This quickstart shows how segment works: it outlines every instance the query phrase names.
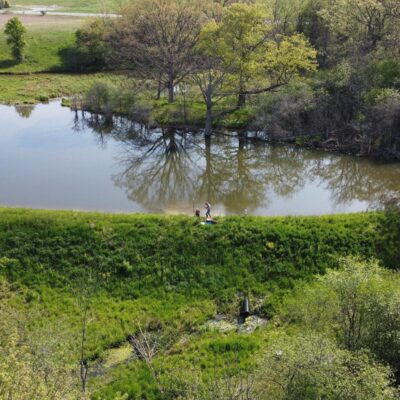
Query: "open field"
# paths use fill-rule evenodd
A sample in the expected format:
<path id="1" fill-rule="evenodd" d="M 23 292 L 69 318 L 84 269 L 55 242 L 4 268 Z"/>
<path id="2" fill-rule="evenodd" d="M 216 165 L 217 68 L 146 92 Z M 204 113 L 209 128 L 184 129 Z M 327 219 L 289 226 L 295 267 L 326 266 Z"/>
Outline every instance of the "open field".
<path id="1" fill-rule="evenodd" d="M 12 0 L 10 2 L 12 10 L 35 9 L 48 9 L 52 11 L 67 12 L 103 13 L 106 12 L 118 12 L 119 9 L 130 2 L 129 0 L 90 0 L 86 1 L 76 0 L 41 0 L 37 2 L 30 0 Z"/>
<path id="2" fill-rule="evenodd" d="M 3 32 L 5 23 L 10 17 L 10 15 L 0 15 L 0 73 L 31 73 L 49 71 L 62 71 L 68 61 L 68 49 L 74 45 L 75 38 L 74 33 L 79 27 L 84 19 L 80 18 L 63 17 L 45 16 L 23 16 L 19 17 L 27 29 L 27 36 L 26 57 L 23 63 L 17 65 L 13 60 L 6 42 L 6 38 Z"/>

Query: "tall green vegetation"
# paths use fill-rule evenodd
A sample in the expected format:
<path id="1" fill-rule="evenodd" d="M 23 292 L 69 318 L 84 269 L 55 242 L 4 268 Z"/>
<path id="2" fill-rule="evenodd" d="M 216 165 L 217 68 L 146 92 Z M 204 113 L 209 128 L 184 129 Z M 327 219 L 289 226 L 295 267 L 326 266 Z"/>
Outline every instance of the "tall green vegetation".
<path id="1" fill-rule="evenodd" d="M 31 398 L 77 399 L 84 395 L 96 399 L 227 399 L 233 392 L 245 399 L 396 399 L 393 374 L 398 374 L 399 301 L 398 272 L 383 269 L 374 262 L 358 261 L 374 257 L 382 263 L 398 258 L 398 214 L 367 213 L 344 216 L 271 218 L 237 217 L 221 219 L 220 224 L 209 227 L 187 217 L 111 215 L 2 209 L 0 223 L 0 314 L 3 322 L 0 326 L 0 398 L 25 398 L 28 385 L 37 389 Z M 268 317 L 270 322 L 251 333 L 246 333 L 247 325 L 238 333 L 235 323 L 244 293 L 250 296 L 251 311 L 259 317 Z M 221 313 L 233 328 L 225 334 L 211 318 Z M 358 257 L 341 261 L 340 256 Z"/>
<path id="2" fill-rule="evenodd" d="M 400 376 L 400 361 L 397 355 L 400 349 L 400 341 L 398 335 L 400 328 L 400 294 L 398 273 L 394 273 L 383 269 L 373 262 L 367 264 L 353 259 L 342 260 L 342 269 L 338 271 L 330 271 L 325 275 L 319 278 L 314 284 L 300 287 L 285 302 L 285 312 L 290 321 L 300 323 L 305 329 L 327 334 L 334 337 L 343 347 L 351 351 L 358 351 L 366 349 L 382 362 L 392 366 L 393 370 Z"/>
<path id="3" fill-rule="evenodd" d="M 79 392 L 74 373 L 74 365 L 71 358 L 68 345 L 71 338 L 66 334 L 61 334 L 59 330 L 53 330 L 47 325 L 31 332 L 30 325 L 36 320 L 40 319 L 40 315 L 33 312 L 27 313 L 21 311 L 15 306 L 18 302 L 21 294 L 16 291 L 0 276 L 0 316 L 1 320 L 0 337 L 0 399 L 11 399 L 20 400 L 28 398 L 34 400 L 73 400 L 78 398 Z"/>
<path id="4" fill-rule="evenodd" d="M 26 32 L 26 28 L 22 24 L 20 20 L 16 17 L 9 19 L 6 25 L 4 32 L 7 37 L 7 44 L 10 45 L 12 54 L 16 62 L 21 63 L 24 58 L 24 51 L 26 44 L 26 38 L 25 40 Z"/>
<path id="5" fill-rule="evenodd" d="M 396 243 L 398 233 L 385 228 L 387 224 L 384 214 L 350 215 L 314 218 L 310 217 L 269 218 L 239 217 L 226 218 L 222 223 L 210 230 L 206 229 L 197 221 L 185 217 L 101 216 L 65 213 L 58 214 L 23 211 L 5 211 L 1 211 L 0 251 L 2 256 L 15 260 L 2 270 L 10 280 L 18 279 L 22 284 L 36 285 L 45 282 L 62 287 L 68 279 L 75 280 L 76 276 L 84 265 L 102 269 L 102 273 L 110 273 L 107 283 L 103 283 L 111 292 L 132 298 L 147 294 L 157 294 L 169 287 L 173 292 L 193 295 L 197 298 L 210 296 L 221 301 L 232 299 L 238 290 L 257 294 L 270 290 L 289 288 L 297 280 L 322 271 L 336 262 L 336 256 L 354 254 L 383 259 L 389 251 L 399 254 Z"/>

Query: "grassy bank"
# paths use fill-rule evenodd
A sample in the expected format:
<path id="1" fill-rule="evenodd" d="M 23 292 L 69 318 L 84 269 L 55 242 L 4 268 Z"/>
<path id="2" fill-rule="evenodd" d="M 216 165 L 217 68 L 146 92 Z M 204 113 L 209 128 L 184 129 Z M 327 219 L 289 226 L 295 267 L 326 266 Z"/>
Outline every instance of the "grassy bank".
<path id="1" fill-rule="evenodd" d="M 305 278 L 335 265 L 335 260 L 339 255 L 358 254 L 364 257 L 375 257 L 382 260 L 395 246 L 393 236 L 384 237 L 385 220 L 383 215 L 373 213 L 329 216 L 323 217 L 280 217 L 272 218 L 250 217 L 226 217 L 216 227 L 204 227 L 195 219 L 183 217 L 132 215 L 116 215 L 1 209 L 0 214 L 0 255 L 15 260 L 14 268 L 5 271 L 9 279 L 33 287 L 46 283 L 50 286 L 61 287 L 74 281 L 75 273 L 87 264 L 110 275 L 105 287 L 109 293 L 128 298 L 136 298 L 147 295 L 171 292 L 229 301 L 237 291 L 251 292 L 261 296 L 270 290 L 290 287 L 294 280 Z"/>
<path id="2" fill-rule="evenodd" d="M 118 362 L 112 361 L 119 356 L 109 349 L 125 342 L 129 335 L 138 330 L 138 324 L 160 331 L 176 342 L 172 349 L 157 360 L 170 366 L 197 362 L 203 368 L 214 368 L 216 353 L 244 368 L 251 362 L 251 356 L 265 341 L 265 331 L 257 331 L 249 336 L 203 330 L 204 323 L 219 312 L 235 318 L 238 314 L 243 293 L 249 294 L 253 312 L 262 317 L 270 317 L 281 296 L 301 280 L 309 280 L 315 273 L 323 273 L 327 267 L 336 268 L 340 256 L 355 255 L 365 258 L 374 257 L 387 266 L 393 266 L 398 257 L 399 231 L 397 221 L 380 213 L 370 213 L 316 217 L 289 217 L 273 218 L 251 217 L 231 217 L 222 219 L 215 226 L 202 226 L 197 219 L 181 216 L 141 215 L 113 215 L 89 213 L 0 209 L 0 275 L 7 280 L 18 295 L 12 307 L 36 316 L 31 324 L 39 329 L 61 329 L 70 338 L 79 337 L 80 317 L 79 298 L 92 281 L 90 308 L 91 321 L 88 327 L 88 357 L 101 365 L 116 364 L 91 378 L 93 388 L 108 399 L 113 399 L 117 391 L 130 392 L 130 398 L 158 398 L 155 381 L 143 363 L 137 360 Z"/>
<path id="3" fill-rule="evenodd" d="M 98 74 L 39 74 L 17 75 L 0 75 L 0 103 L 5 104 L 32 104 L 66 96 L 82 95 L 88 91 L 93 84 L 101 82 L 106 83 L 121 83 L 128 79 L 122 75 L 97 73 Z"/>

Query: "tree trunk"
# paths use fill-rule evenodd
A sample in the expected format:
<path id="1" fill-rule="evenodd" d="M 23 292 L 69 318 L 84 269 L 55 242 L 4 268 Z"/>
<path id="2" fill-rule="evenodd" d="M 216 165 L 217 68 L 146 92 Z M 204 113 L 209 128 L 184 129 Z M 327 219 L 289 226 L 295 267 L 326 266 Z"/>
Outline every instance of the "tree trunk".
<path id="1" fill-rule="evenodd" d="M 239 93 L 238 97 L 238 101 L 237 104 L 238 108 L 243 108 L 246 104 L 246 94 L 243 93 Z"/>
<path id="2" fill-rule="evenodd" d="M 212 127 L 212 107 L 208 106 L 207 107 L 206 116 L 205 133 L 206 136 L 210 136 L 211 135 Z"/>
<path id="3" fill-rule="evenodd" d="M 161 88 L 162 82 L 161 84 L 161 79 L 159 79 L 158 82 L 157 93 L 156 100 L 160 100 L 161 94 Z"/>
<path id="4" fill-rule="evenodd" d="M 169 103 L 173 103 L 174 101 L 174 83 L 172 79 L 170 79 L 168 83 L 168 99 Z"/>

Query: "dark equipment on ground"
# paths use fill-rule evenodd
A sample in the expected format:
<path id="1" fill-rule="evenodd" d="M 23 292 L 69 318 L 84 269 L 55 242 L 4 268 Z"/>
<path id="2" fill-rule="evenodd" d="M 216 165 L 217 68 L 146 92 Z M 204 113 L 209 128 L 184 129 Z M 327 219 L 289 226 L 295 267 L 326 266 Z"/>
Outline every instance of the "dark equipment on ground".
<path id="1" fill-rule="evenodd" d="M 249 300 L 248 296 L 244 296 L 244 298 L 241 310 L 239 319 L 239 323 L 244 323 L 246 320 L 250 315 Z"/>

